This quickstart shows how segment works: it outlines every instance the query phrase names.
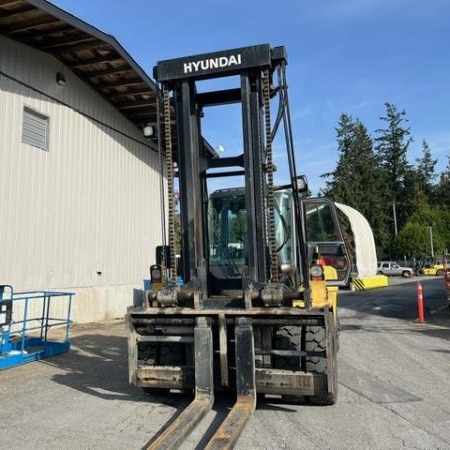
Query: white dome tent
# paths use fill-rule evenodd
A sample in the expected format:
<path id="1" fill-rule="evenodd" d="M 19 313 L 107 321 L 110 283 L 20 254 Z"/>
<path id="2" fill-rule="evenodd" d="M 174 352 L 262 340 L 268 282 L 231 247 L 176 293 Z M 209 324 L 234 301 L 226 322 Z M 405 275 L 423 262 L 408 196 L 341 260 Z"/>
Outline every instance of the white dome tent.
<path id="1" fill-rule="evenodd" d="M 375 276 L 377 272 L 377 259 L 375 243 L 371 227 L 366 218 L 358 211 L 350 206 L 338 203 L 335 203 L 336 207 L 348 218 L 354 238 L 355 245 L 357 274 L 358 278 L 366 278 Z"/>

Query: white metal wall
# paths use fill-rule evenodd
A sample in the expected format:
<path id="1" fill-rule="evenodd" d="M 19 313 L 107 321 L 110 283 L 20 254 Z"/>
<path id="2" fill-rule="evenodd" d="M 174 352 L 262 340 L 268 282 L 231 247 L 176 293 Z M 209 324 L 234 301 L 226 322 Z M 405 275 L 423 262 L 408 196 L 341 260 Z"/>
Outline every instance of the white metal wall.
<path id="1" fill-rule="evenodd" d="M 0 75 L 0 283 L 12 284 L 17 290 L 50 289 L 74 289 L 78 294 L 75 304 L 75 320 L 85 322 L 120 315 L 132 301 L 131 288 L 142 285 L 142 279 L 148 277 L 148 267 L 153 262 L 155 245 L 160 244 L 161 226 L 158 155 L 147 144 L 139 130 L 115 109 L 53 57 L 0 36 L 0 71 L 10 76 Z M 24 105 L 50 117 L 50 152 L 21 143 L 21 124 Z M 55 83 L 57 71 L 63 72 L 67 81 L 64 88 Z"/>

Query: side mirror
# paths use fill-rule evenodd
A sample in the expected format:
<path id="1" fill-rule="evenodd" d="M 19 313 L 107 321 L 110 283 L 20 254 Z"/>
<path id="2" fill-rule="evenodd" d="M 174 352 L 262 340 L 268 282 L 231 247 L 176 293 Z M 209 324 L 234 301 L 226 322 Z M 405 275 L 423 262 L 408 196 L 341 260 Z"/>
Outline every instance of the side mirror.
<path id="1" fill-rule="evenodd" d="M 296 178 L 297 189 L 299 193 L 304 193 L 308 191 L 308 183 L 305 175 L 301 175 Z"/>

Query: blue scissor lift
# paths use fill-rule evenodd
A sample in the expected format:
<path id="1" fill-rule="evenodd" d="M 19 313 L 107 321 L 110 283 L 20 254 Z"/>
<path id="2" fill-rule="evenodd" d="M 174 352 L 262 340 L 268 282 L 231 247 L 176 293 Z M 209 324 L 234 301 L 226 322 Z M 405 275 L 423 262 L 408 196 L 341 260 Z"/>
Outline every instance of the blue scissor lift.
<path id="1" fill-rule="evenodd" d="M 35 361 L 70 350 L 70 330 L 71 322 L 70 318 L 73 293 L 69 292 L 41 291 L 15 293 L 11 285 L 0 285 L 0 370 L 9 368 L 29 362 Z M 52 306 L 57 301 L 66 303 L 58 309 L 64 312 L 63 317 L 52 317 Z"/>

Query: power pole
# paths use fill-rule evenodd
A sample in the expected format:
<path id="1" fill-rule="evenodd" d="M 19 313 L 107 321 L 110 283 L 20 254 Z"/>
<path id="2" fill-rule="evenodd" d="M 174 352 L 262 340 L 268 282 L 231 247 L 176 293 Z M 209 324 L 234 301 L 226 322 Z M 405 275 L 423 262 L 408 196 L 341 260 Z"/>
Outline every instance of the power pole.
<path id="1" fill-rule="evenodd" d="M 397 219 L 396 212 L 395 201 L 393 201 L 392 205 L 393 211 L 394 229 L 394 234 L 396 237 L 398 233 L 397 224 Z"/>
<path id="2" fill-rule="evenodd" d="M 430 226 L 428 226 L 430 237 L 430 242 L 431 256 L 433 263 L 434 261 L 434 251 L 433 236 L 432 228 L 433 228 L 430 224 Z"/>

